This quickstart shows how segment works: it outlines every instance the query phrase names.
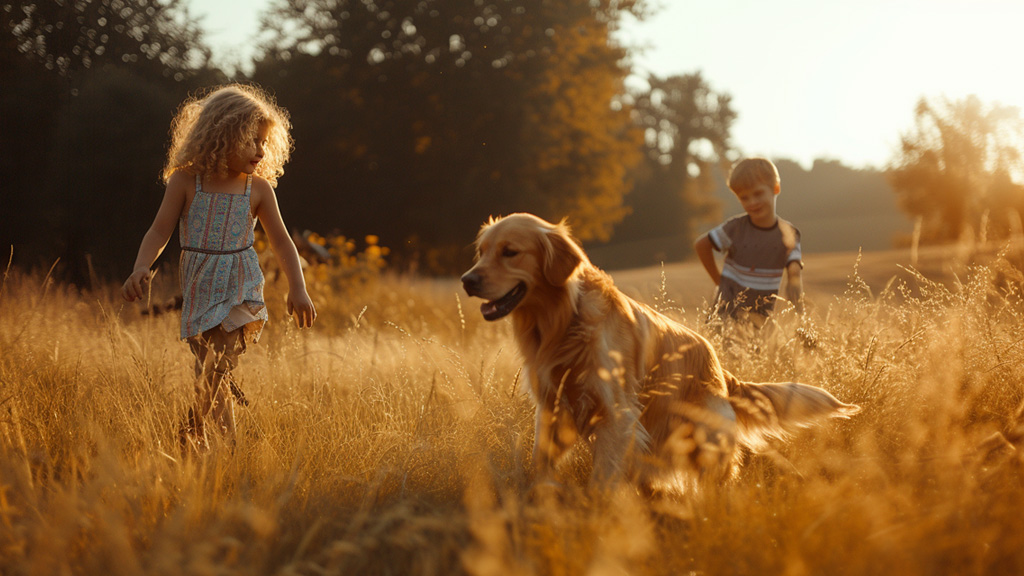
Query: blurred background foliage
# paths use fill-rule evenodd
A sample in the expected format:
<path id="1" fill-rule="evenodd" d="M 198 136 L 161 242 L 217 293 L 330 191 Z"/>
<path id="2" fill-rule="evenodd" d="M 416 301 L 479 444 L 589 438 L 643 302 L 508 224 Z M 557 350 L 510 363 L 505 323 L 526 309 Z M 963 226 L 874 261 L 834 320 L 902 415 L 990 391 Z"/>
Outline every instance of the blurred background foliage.
<path id="1" fill-rule="evenodd" d="M 693 237 L 729 210 L 738 212 L 722 182 L 725 167 L 739 156 L 729 134 L 737 115 L 728 96 L 699 73 L 661 78 L 632 69 L 631 50 L 615 35 L 624 18 L 647 18 L 653 8 L 642 0 L 277 0 L 263 16 L 256 57 L 243 71 L 224 72 L 213 64 L 200 27 L 181 0 L 25 0 L 0 4 L 0 246 L 13 247 L 16 266 L 48 267 L 59 257 L 58 276 L 75 284 L 125 273 L 163 195 L 159 179 L 171 116 L 188 92 L 229 81 L 254 82 L 268 88 L 291 113 L 297 148 L 277 191 L 287 224 L 298 234 L 310 229 L 329 238 L 378 236 L 394 268 L 442 275 L 463 269 L 471 259 L 470 244 L 480 224 L 489 216 L 527 210 L 552 220 L 567 217 L 598 263 L 607 267 L 651 264 L 688 257 Z M 897 197 L 909 215 L 960 221 L 958 225 L 929 226 L 927 238 L 955 237 L 989 207 L 1020 206 L 1020 140 L 1002 139 L 991 154 L 956 153 L 957 160 L 935 161 L 933 152 L 951 148 L 950 130 L 969 141 L 1019 125 L 1019 111 L 971 102 L 919 106 L 916 131 L 909 133 L 885 180 L 881 171 L 848 169 L 825 161 L 806 170 L 791 162 L 779 211 L 804 228 L 818 225 L 787 213 L 806 201 L 822 209 L 805 216 L 818 219 L 833 212 L 821 202 L 848 194 L 878 214 L 895 215 Z M 885 246 L 908 227 L 903 219 L 866 234 L 862 225 L 839 246 L 854 249 L 876 240 Z M 985 111 L 987 122 L 955 121 L 962 108 Z M 824 236 L 807 238 L 808 249 L 829 244 Z M 172 241 L 163 261 L 174 261 L 176 242 Z M 972 195 L 981 179 L 990 193 Z M 958 201 L 971 209 L 939 208 Z"/>
<path id="2" fill-rule="evenodd" d="M 970 96 L 959 100 L 921 98 L 915 108 L 913 127 L 902 134 L 900 147 L 891 162 L 888 175 L 904 211 L 919 218 L 922 237 L 929 240 L 942 240 L 967 236 L 983 240 L 1021 234 L 1021 215 L 1024 211 L 1024 122 L 1018 108 L 997 103 L 985 104 L 978 97 Z"/>

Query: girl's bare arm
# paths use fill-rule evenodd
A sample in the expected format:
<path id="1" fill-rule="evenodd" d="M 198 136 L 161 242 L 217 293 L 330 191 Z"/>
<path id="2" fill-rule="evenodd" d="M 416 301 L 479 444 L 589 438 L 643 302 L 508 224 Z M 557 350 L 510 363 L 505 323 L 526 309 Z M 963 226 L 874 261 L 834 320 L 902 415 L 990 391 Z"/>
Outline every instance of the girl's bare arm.
<path id="1" fill-rule="evenodd" d="M 287 297 L 288 313 L 296 315 L 296 322 L 299 327 L 311 327 L 316 317 L 315 307 L 307 292 L 299 255 L 283 221 L 274 190 L 269 183 L 261 179 L 254 179 L 253 188 L 256 214 L 268 238 L 271 248 L 289 283 L 289 291 Z"/>
<path id="2" fill-rule="evenodd" d="M 123 285 L 122 292 L 124 299 L 131 301 L 144 297 L 146 292 L 145 286 L 151 279 L 150 268 L 165 248 L 185 205 L 188 175 L 182 172 L 177 172 L 168 180 L 163 199 L 153 222 L 142 240 L 132 272 Z"/>

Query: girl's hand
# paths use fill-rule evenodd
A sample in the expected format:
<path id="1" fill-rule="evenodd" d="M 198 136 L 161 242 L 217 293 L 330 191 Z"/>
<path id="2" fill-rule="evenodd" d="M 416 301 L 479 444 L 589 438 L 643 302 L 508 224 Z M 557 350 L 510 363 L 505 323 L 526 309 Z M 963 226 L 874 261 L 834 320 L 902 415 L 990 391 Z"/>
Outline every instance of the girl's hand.
<path id="1" fill-rule="evenodd" d="M 122 295 L 124 299 L 130 302 L 143 298 L 147 293 L 152 276 L 151 271 L 147 268 L 134 271 L 125 282 L 122 288 Z"/>
<path id="2" fill-rule="evenodd" d="M 303 289 L 294 295 L 290 290 L 286 298 L 287 308 L 290 315 L 294 314 L 297 325 L 300 328 L 311 327 L 317 315 L 314 304 L 306 291 Z"/>

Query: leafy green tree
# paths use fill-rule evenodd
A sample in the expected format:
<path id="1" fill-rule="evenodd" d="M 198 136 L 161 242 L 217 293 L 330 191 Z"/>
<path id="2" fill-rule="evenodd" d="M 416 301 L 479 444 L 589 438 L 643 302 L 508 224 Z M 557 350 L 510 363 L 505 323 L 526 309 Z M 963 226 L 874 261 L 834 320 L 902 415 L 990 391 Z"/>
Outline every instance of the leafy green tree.
<path id="1" fill-rule="evenodd" d="M 690 254 L 695 225 L 716 214 L 718 205 L 713 194 L 720 181 L 731 148 L 730 131 L 736 117 L 729 94 L 715 91 L 699 73 L 661 78 L 653 75 L 647 79 L 648 89 L 633 95 L 636 122 L 644 131 L 645 162 L 638 170 L 634 189 L 627 198 L 627 206 L 633 211 L 615 230 L 615 242 L 672 238 L 673 248 L 664 250 L 659 256 L 673 259 Z"/>
<path id="2" fill-rule="evenodd" d="M 933 241 L 956 239 L 969 227 L 974 228 L 986 221 L 992 236 L 1004 235 L 1018 222 L 1024 206 L 1024 125 L 1018 108 L 999 104 L 985 105 L 975 95 L 956 101 L 945 99 L 935 102 L 922 98 L 916 106 L 914 127 L 901 136 L 901 146 L 887 167 L 887 176 L 905 212 L 922 220 L 922 238 Z"/>
<path id="3" fill-rule="evenodd" d="M 628 188 L 627 171 L 640 160 L 640 133 L 630 120 L 630 106 L 616 100 L 623 90 L 626 50 L 611 39 L 620 16 L 631 11 L 641 15 L 641 3 L 604 0 L 420 0 L 294 0 L 278 2 L 266 21 L 269 48 L 256 64 L 254 80 L 275 90 L 280 102 L 291 110 L 297 144 L 295 157 L 281 186 L 281 201 L 290 214 L 321 229 L 339 228 L 349 235 L 379 233 L 391 242 L 414 238 L 426 245 L 467 246 L 481 222 L 489 215 L 526 210 L 551 218 L 570 217 L 577 232 L 584 238 L 607 238 L 613 225 L 624 216 L 623 197 Z"/>

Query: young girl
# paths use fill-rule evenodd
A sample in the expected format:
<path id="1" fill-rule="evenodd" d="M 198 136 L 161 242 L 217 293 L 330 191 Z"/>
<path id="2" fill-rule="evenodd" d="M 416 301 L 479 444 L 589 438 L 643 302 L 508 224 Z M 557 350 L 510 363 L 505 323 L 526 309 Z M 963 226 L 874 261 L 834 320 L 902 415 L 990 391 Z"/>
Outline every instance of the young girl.
<path id="1" fill-rule="evenodd" d="M 181 247 L 180 276 L 182 295 L 181 339 L 186 339 L 195 358 L 196 399 L 182 433 L 182 441 L 197 448 L 209 447 L 204 424 L 209 419 L 232 441 L 236 424 L 228 387 L 243 401 L 229 376 L 246 344 L 257 340 L 268 317 L 263 298 L 264 279 L 253 244 L 255 221 L 260 220 L 271 247 L 288 280 L 287 306 L 300 328 L 312 326 L 317 314 L 306 289 L 298 254 L 282 219 L 274 190 L 292 146 L 288 116 L 264 91 L 252 86 L 234 84 L 212 90 L 204 96 L 185 101 L 172 123 L 170 149 L 162 175 L 166 188 L 159 211 L 141 243 L 133 271 L 124 284 L 123 297 L 130 302 L 143 297 L 152 276 L 150 268 L 165 247 L 177 222 Z"/>

